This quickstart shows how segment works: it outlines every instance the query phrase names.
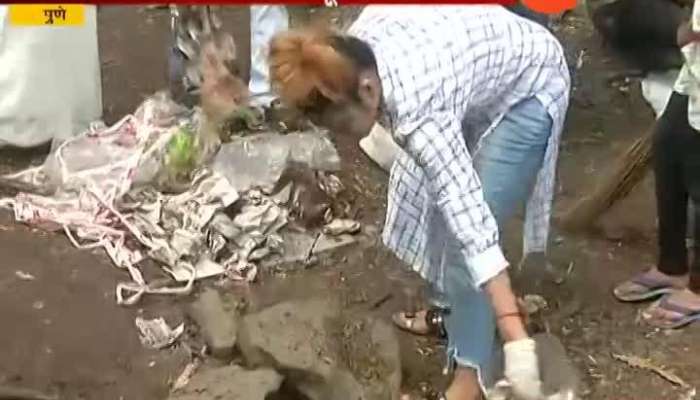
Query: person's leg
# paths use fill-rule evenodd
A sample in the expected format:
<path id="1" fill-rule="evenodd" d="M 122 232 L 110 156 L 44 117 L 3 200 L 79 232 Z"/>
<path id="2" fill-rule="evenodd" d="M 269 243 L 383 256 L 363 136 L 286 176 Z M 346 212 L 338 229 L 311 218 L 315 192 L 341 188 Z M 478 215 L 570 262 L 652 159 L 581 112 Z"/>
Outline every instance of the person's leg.
<path id="1" fill-rule="evenodd" d="M 486 294 L 474 286 L 458 244 L 454 239 L 448 239 L 444 248 L 442 260 L 445 277 L 444 293 L 449 311 L 444 317 L 444 327 L 447 333 L 447 368 L 453 372 L 453 378 L 445 393 L 446 400 L 481 400 L 484 391 L 495 383 L 498 363 L 498 352 L 500 348 L 497 337 L 497 329 L 492 307 Z"/>
<path id="2" fill-rule="evenodd" d="M 264 107 L 268 107 L 275 98 L 270 87 L 269 76 L 269 68 L 267 62 L 268 45 L 272 37 L 279 32 L 288 29 L 289 18 L 286 6 L 277 5 L 273 6 L 269 5 L 263 6 L 250 6 L 251 22 L 251 68 L 249 88 L 253 105 Z"/>
<path id="3" fill-rule="evenodd" d="M 475 167 L 481 180 L 485 199 L 498 223 L 501 230 L 519 208 L 523 207 L 530 195 L 540 169 L 551 133 L 552 121 L 548 113 L 537 99 L 532 98 L 515 105 L 504 117 L 492 133 L 483 138 L 481 145 L 474 156 Z"/>
<path id="4" fill-rule="evenodd" d="M 669 101 L 669 112 L 664 114 L 659 121 L 660 126 L 655 135 L 653 145 L 653 165 L 655 174 L 658 224 L 658 241 L 659 251 L 658 270 L 668 276 L 682 276 L 687 274 L 688 269 L 687 248 L 685 239 L 687 231 L 688 193 L 684 180 L 682 165 L 682 158 L 679 153 L 683 152 L 684 137 L 691 133 L 687 117 L 688 97 L 674 93 Z"/>
<path id="5" fill-rule="evenodd" d="M 682 163 L 679 154 L 684 147 L 680 139 L 689 128 L 687 117 L 688 104 L 687 97 L 673 93 L 664 112 L 657 122 L 652 146 L 653 158 L 653 167 L 655 176 L 658 223 L 658 237 L 659 255 L 657 267 L 644 272 L 621 284 L 615 288 L 614 293 L 619 300 L 627 302 L 649 300 L 685 286 L 688 266 L 686 245 L 687 201 L 688 194 L 683 179 Z"/>
<path id="6" fill-rule="evenodd" d="M 656 304 L 652 305 L 643 315 L 652 325 L 664 328 L 674 328 L 681 327 L 700 319 L 700 260 L 696 251 L 689 271 L 683 269 L 671 264 L 673 268 L 666 273 L 679 275 L 689 272 L 687 288 L 675 290 Z M 696 131 L 687 123 L 687 119 L 682 119 L 685 123 L 684 128 L 677 132 L 678 141 L 673 156 L 681 166 L 677 174 L 682 181 L 683 187 L 687 189 L 691 201 L 696 205 L 700 204 L 700 132 Z M 681 243 L 683 234 L 685 230 L 677 232 L 677 240 Z M 696 224 L 694 236 L 700 238 L 700 229 Z M 674 243 L 676 251 L 687 246 Z M 693 207 L 696 218 L 698 215 L 698 207 Z M 658 268 L 661 270 L 661 263 Z"/>

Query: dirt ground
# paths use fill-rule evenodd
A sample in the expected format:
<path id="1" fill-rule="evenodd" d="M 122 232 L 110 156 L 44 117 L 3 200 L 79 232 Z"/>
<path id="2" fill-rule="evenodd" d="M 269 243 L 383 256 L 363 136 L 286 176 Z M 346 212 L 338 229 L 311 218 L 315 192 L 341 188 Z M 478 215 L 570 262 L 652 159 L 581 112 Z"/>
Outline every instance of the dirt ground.
<path id="1" fill-rule="evenodd" d="M 41 233 L 13 223 L 10 213 L 0 214 L 0 252 L 6 258 L 0 271 L 0 369 L 0 381 L 60 394 L 66 399 L 127 400 L 166 399 L 170 382 L 180 373 L 187 359 L 182 347 L 159 351 L 146 350 L 139 341 L 133 320 L 137 315 L 165 317 L 172 325 L 185 320 L 183 310 L 190 298 L 147 297 L 134 309 L 116 306 L 113 286 L 126 275 L 114 268 L 104 254 L 75 250 L 63 235 Z M 688 389 L 677 387 L 652 372 L 632 368 L 613 359 L 613 354 L 641 356 L 677 374 L 692 387 L 700 387 L 699 361 L 691 354 L 700 354 L 700 325 L 673 332 L 655 331 L 638 322 L 638 306 L 617 304 L 609 294 L 613 284 L 655 261 L 655 222 L 651 177 L 637 191 L 602 219 L 601 228 L 582 236 L 556 235 L 551 252 L 552 263 L 567 276 L 562 284 L 532 285 L 537 270 L 520 273 L 521 291 L 543 294 L 551 306 L 539 324 L 562 338 L 584 379 L 587 399 L 604 400 L 687 399 Z M 581 61 L 562 147 L 557 212 L 567 209 L 576 198 L 589 192 L 597 179 L 608 171 L 616 155 L 647 129 L 653 118 L 634 81 L 622 90 L 608 86 L 606 76 L 616 68 L 585 19 L 577 16 L 566 19 L 556 32 Z M 242 290 L 255 308 L 285 299 L 318 295 L 340 296 L 350 308 L 369 308 L 378 298 L 391 297 L 373 312 L 386 317 L 406 304 L 408 295 L 415 292 L 419 281 L 401 269 L 396 260 L 375 244 L 364 251 L 348 250 L 308 270 L 263 276 L 262 281 Z M 143 97 L 164 86 L 168 24 L 166 11 L 145 11 L 137 7 L 103 7 L 98 14 L 104 89 L 105 121 L 112 122 L 135 107 Z M 384 207 L 386 175 L 370 163 L 351 139 L 337 138 L 345 169 L 341 177 L 353 193 L 363 223 L 381 228 Z M 405 389 L 420 392 L 443 387 L 445 379 L 440 375 L 443 357 L 439 343 L 401 334 Z M 243 54 L 248 53 L 248 9 L 231 7 L 224 16 Z M 2 172 L 41 161 L 43 150 L 21 151 L 4 149 L 0 153 Z M 505 239 L 511 260 L 518 260 L 520 244 L 518 223 Z M 17 271 L 34 275 L 34 280 L 21 279 Z"/>

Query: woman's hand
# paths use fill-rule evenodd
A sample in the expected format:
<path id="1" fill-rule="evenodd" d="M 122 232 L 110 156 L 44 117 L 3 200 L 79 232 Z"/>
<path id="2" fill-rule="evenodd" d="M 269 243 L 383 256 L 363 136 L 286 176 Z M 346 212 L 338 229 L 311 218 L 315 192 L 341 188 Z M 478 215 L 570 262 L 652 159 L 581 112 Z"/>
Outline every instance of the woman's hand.
<path id="1" fill-rule="evenodd" d="M 682 48 L 691 43 L 700 41 L 700 32 L 693 31 L 690 21 L 689 21 L 680 25 L 677 32 L 677 43 L 680 48 Z"/>
<path id="2" fill-rule="evenodd" d="M 545 398 L 542 392 L 542 385 L 538 365 L 538 360 L 536 352 L 536 345 L 534 340 L 527 338 L 506 342 L 504 346 L 505 369 L 504 376 L 511 385 L 511 388 L 517 399 L 528 400 L 541 400 Z"/>
<path id="3" fill-rule="evenodd" d="M 511 383 L 513 392 L 518 399 L 529 400 L 539 400 L 544 398 L 535 348 L 535 342 L 528 336 L 517 299 L 513 293 L 507 271 L 504 271 L 486 283 L 485 290 L 488 294 L 496 316 L 499 331 L 505 343 L 504 347 L 505 365 L 505 378 Z"/>

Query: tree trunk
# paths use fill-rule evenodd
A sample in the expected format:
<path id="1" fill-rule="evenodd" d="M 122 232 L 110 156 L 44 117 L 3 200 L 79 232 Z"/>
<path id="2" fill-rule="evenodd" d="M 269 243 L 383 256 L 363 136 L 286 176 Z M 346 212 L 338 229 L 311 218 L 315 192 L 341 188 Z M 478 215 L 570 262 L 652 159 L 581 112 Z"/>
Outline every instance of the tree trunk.
<path id="1" fill-rule="evenodd" d="M 560 226 L 567 231 L 576 231 L 588 228 L 605 212 L 630 193 L 645 176 L 651 161 L 651 149 L 654 130 L 653 126 L 644 136 L 636 140 L 624 154 L 615 168 L 610 173 L 605 175 L 602 181 L 591 195 L 581 199 L 567 212 L 560 218 Z"/>

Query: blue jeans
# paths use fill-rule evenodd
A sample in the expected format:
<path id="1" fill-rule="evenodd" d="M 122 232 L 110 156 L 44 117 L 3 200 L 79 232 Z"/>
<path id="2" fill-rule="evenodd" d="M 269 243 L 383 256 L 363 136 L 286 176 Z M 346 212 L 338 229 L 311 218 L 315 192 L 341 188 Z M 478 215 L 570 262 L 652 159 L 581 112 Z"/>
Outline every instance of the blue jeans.
<path id="1" fill-rule="evenodd" d="M 533 97 L 514 106 L 488 136 L 484 137 L 480 147 L 474 156 L 474 164 L 481 181 L 486 201 L 495 217 L 500 229 L 528 199 L 543 161 L 552 126 L 551 118 L 539 101 Z M 446 271 L 444 292 L 438 295 L 441 299 L 433 299 L 438 305 L 449 308 L 449 313 L 445 318 L 445 327 L 448 334 L 448 365 L 451 369 L 456 364 L 462 367 L 474 368 L 478 374 L 482 390 L 492 385 L 502 371 L 499 363 L 500 343 L 497 334 L 496 322 L 489 299 L 484 292 L 474 287 L 458 245 L 452 235 L 446 232 L 443 247 L 442 259 Z"/>

